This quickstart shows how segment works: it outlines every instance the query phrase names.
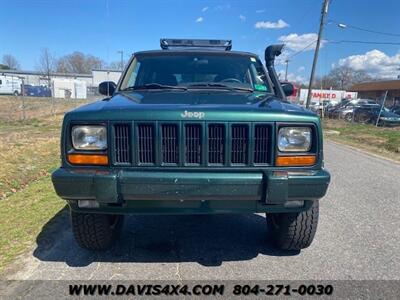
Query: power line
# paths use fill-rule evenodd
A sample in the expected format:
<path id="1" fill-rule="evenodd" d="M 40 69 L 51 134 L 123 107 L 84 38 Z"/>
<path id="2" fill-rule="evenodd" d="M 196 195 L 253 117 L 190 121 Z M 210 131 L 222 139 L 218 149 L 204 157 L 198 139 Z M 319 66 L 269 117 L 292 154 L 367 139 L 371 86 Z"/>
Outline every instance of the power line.
<path id="1" fill-rule="evenodd" d="M 383 35 L 400 37 L 400 34 L 396 33 L 392 33 L 379 31 L 369 29 L 351 25 L 345 23 L 341 23 L 334 20 L 329 20 L 328 23 L 333 23 L 337 25 L 342 28 L 348 28 L 363 31 L 371 33 L 379 34 Z"/>
<path id="2" fill-rule="evenodd" d="M 329 43 L 333 43 L 337 44 L 342 43 L 350 43 L 367 44 L 372 44 L 389 45 L 400 45 L 400 42 L 386 42 L 374 41 L 370 41 L 352 40 L 341 40 L 337 41 L 326 41 Z"/>
<path id="3" fill-rule="evenodd" d="M 341 40 L 337 41 L 333 40 L 323 40 L 324 43 L 332 44 L 349 43 L 368 44 L 375 44 L 380 45 L 378 44 L 387 45 L 400 45 L 400 42 L 388 42 L 372 41 L 352 40 Z M 287 57 L 285 60 L 290 60 L 295 56 L 301 53 L 307 51 L 310 46 L 316 42 L 316 39 L 309 44 L 303 48 L 298 51 L 295 52 L 288 56 Z"/>
<path id="4" fill-rule="evenodd" d="M 293 53 L 286 58 L 289 59 L 290 59 L 295 56 L 307 50 L 308 50 L 308 49 L 312 44 L 316 43 L 317 39 L 314 40 L 306 46 L 305 47 L 301 49 L 296 52 Z"/>

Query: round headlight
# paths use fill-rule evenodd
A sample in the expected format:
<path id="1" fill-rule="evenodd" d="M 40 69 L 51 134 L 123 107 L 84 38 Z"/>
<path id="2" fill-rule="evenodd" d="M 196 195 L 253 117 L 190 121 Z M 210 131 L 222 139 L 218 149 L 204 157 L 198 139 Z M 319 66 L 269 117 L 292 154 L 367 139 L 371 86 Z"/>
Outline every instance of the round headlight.
<path id="1" fill-rule="evenodd" d="M 107 131 L 105 126 L 97 126 L 73 126 L 71 134 L 72 134 L 72 143 L 74 148 L 78 150 L 103 150 L 107 148 Z"/>
<path id="2" fill-rule="evenodd" d="M 311 148 L 311 127 L 283 127 L 279 129 L 278 136 L 278 147 L 279 151 L 284 152 L 308 152 Z"/>

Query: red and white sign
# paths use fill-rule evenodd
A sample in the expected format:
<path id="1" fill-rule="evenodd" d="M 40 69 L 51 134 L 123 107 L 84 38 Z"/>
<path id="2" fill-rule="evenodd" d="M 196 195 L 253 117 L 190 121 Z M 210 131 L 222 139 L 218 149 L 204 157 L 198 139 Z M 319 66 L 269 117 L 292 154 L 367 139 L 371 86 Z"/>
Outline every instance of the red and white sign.
<path id="1" fill-rule="evenodd" d="M 357 97 L 357 92 L 349 92 L 341 90 L 320 90 L 314 89 L 313 88 L 312 93 L 311 101 L 318 102 L 320 102 L 324 100 L 336 101 L 338 102 L 342 99 L 346 98 L 347 99 L 356 99 Z M 301 103 L 302 102 L 306 101 L 308 93 L 308 89 L 301 89 L 300 91 L 300 95 L 299 99 Z"/>

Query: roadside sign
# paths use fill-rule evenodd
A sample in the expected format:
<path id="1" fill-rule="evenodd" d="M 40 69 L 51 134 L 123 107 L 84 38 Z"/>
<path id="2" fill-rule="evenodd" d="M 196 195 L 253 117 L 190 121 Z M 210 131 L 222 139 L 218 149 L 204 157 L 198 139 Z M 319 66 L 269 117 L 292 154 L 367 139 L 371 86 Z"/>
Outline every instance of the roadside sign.
<path id="1" fill-rule="evenodd" d="M 312 93 L 311 101 L 318 102 L 325 100 L 335 101 L 339 102 L 340 100 L 344 98 L 349 99 L 356 99 L 357 97 L 357 92 L 349 92 L 342 90 L 330 90 L 314 89 L 313 88 Z M 300 90 L 300 94 L 299 101 L 301 102 L 305 102 L 307 98 L 308 93 L 308 89 L 302 89 Z"/>

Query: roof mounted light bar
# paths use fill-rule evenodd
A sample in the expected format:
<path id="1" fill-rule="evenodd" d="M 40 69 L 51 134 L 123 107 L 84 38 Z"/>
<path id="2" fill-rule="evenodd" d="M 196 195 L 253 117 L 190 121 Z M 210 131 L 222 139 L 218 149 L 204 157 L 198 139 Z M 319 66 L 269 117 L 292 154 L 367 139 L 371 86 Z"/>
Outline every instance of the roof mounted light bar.
<path id="1" fill-rule="evenodd" d="M 219 48 L 228 51 L 232 49 L 232 40 L 228 40 L 198 39 L 173 39 L 161 38 L 160 43 L 161 49 L 166 50 L 172 48 L 188 47 L 193 48 Z"/>

